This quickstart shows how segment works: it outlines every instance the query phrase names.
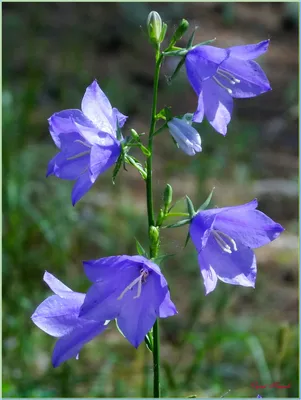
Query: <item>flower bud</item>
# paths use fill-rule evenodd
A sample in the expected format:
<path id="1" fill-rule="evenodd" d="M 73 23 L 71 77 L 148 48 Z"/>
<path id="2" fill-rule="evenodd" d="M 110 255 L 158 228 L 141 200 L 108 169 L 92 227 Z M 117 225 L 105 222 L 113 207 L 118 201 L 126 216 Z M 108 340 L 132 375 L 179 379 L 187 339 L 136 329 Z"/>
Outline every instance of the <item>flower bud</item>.
<path id="1" fill-rule="evenodd" d="M 191 156 L 195 155 L 198 152 L 202 152 L 201 142 L 201 138 L 197 131 L 189 124 L 189 120 L 180 119 L 174 118 L 167 123 L 170 133 L 180 148 L 187 154 Z"/>
<path id="2" fill-rule="evenodd" d="M 151 244 L 151 252 L 153 257 L 157 256 L 158 251 L 159 247 L 159 231 L 158 227 L 152 226 L 151 226 L 149 230 L 149 236 Z"/>
<path id="3" fill-rule="evenodd" d="M 131 129 L 131 134 L 134 139 L 138 141 L 140 141 L 140 138 L 138 133 L 133 129 Z"/>
<path id="4" fill-rule="evenodd" d="M 148 33 L 150 40 L 153 44 L 157 45 L 161 43 L 163 39 L 161 38 L 162 34 L 163 25 L 162 20 L 159 14 L 155 11 L 151 11 L 147 19 L 147 25 Z"/>
<path id="5" fill-rule="evenodd" d="M 187 20 L 183 19 L 182 20 L 178 26 L 173 36 L 172 41 L 173 42 L 175 43 L 182 38 L 182 37 L 185 33 L 189 27 L 189 24 Z"/>
<path id="6" fill-rule="evenodd" d="M 171 185 L 167 184 L 165 188 L 163 197 L 164 201 L 164 207 L 166 211 L 167 211 L 172 201 L 173 191 Z"/>
<path id="7" fill-rule="evenodd" d="M 163 210 L 164 209 L 160 209 L 159 213 L 157 218 L 156 225 L 160 227 L 161 226 L 165 216 L 165 214 Z"/>

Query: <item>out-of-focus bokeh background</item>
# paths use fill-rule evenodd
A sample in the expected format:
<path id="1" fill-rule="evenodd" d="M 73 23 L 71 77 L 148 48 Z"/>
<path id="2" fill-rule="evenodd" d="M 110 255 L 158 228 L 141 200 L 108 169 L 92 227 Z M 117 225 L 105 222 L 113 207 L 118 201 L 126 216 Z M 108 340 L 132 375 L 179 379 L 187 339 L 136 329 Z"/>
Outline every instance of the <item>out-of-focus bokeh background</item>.
<path id="1" fill-rule="evenodd" d="M 100 177 L 91 191 L 73 209 L 70 199 L 72 183 L 45 176 L 48 161 L 57 153 L 48 131 L 47 119 L 52 113 L 69 108 L 79 108 L 86 87 L 96 78 L 114 106 L 129 117 L 123 132 L 126 136 L 132 128 L 147 133 L 152 95 L 153 49 L 147 40 L 145 22 L 149 11 L 156 9 L 169 26 L 167 37 L 171 36 L 181 17 L 189 20 L 191 31 L 197 25 L 195 44 L 217 36 L 216 46 L 225 47 L 271 39 L 270 50 L 258 60 L 270 79 L 273 91 L 256 98 L 235 100 L 234 114 L 225 139 L 204 122 L 199 128 L 203 142 L 203 152 L 195 157 L 187 156 L 175 147 L 167 131 L 156 139 L 154 185 L 157 210 L 167 181 L 173 186 L 176 200 L 188 194 L 196 205 L 200 205 L 216 185 L 212 206 L 236 205 L 258 197 L 260 209 L 285 227 L 286 231 L 273 243 L 257 250 L 258 270 L 256 290 L 218 283 L 216 291 L 205 297 L 195 251 L 191 243 L 183 250 L 187 227 L 162 231 L 161 253 L 177 253 L 161 265 L 169 282 L 172 297 L 179 311 L 178 316 L 161 321 L 162 353 L 162 389 L 164 397 L 219 397 L 229 390 L 228 397 L 255 397 L 259 393 L 264 397 L 298 397 L 298 45 L 298 3 L 164 3 L 5 3 L 3 9 L 3 279 L 3 396 L 8 397 L 152 397 L 152 362 L 150 353 L 141 345 L 137 351 L 118 333 L 113 323 L 106 332 L 84 347 L 78 361 L 74 359 L 55 370 L 51 365 L 51 354 L 55 339 L 42 332 L 31 322 L 30 317 L 38 304 L 51 293 L 41 279 L 45 270 L 51 272 L 74 290 L 85 292 L 90 284 L 83 274 L 81 260 L 120 254 L 135 254 L 135 236 L 146 246 L 145 187 L 137 172 L 130 168 L 119 175 L 115 187 L 111 182 L 111 171 Z M 171 86 L 166 83 L 176 64 L 175 59 L 167 59 L 160 79 L 159 106 L 171 105 L 174 115 L 195 111 L 197 100 L 183 70 Z M 253 389 L 252 382 L 267 386 L 276 381 L 283 385 L 291 385 L 288 389 Z M 180 201 L 178 209 L 185 207 Z"/>

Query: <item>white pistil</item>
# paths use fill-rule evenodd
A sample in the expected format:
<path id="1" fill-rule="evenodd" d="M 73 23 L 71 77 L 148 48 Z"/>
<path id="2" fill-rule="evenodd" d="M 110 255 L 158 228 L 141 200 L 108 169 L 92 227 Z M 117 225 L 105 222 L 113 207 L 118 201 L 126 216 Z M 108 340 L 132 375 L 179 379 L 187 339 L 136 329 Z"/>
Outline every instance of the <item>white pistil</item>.
<path id="1" fill-rule="evenodd" d="M 135 279 L 125 288 L 117 299 L 117 300 L 121 300 L 126 293 L 130 290 L 137 284 L 138 284 L 136 297 L 135 295 L 134 298 L 134 299 L 139 298 L 141 294 L 142 288 L 142 283 L 144 283 L 149 273 L 147 270 L 141 269 L 140 271 L 140 275 Z"/>
<path id="2" fill-rule="evenodd" d="M 223 232 L 216 230 L 212 230 L 213 235 L 217 243 L 221 248 L 224 251 L 230 254 L 232 253 L 232 252 L 231 248 L 221 236 L 223 236 L 232 244 L 234 252 L 235 251 L 237 251 L 237 246 L 235 241 L 228 235 Z"/>
<path id="3" fill-rule="evenodd" d="M 228 88 L 224 85 L 214 76 L 212 77 L 215 82 L 221 87 L 226 90 L 229 94 L 232 94 L 232 90 Z"/>

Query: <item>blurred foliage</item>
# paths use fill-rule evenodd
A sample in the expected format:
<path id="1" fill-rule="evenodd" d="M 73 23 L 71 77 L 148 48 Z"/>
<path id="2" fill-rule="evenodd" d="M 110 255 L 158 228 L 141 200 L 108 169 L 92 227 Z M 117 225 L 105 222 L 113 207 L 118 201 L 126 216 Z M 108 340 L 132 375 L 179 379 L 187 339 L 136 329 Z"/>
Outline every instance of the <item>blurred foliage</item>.
<path id="1" fill-rule="evenodd" d="M 227 138 L 215 133 L 206 121 L 199 127 L 203 142 L 203 153 L 191 159 L 175 148 L 167 132 L 157 137 L 154 179 L 156 205 L 160 206 L 166 181 L 172 184 L 177 200 L 188 194 L 197 206 L 203 202 L 212 188 L 216 186 L 212 205 L 238 204 L 257 196 L 261 209 L 286 227 L 286 232 L 276 242 L 257 251 L 259 269 L 256 290 L 226 285 L 220 282 L 215 292 L 205 297 L 195 252 L 190 242 L 184 251 L 186 228 L 162 231 L 161 253 L 178 253 L 161 265 L 180 313 L 175 317 L 161 321 L 162 351 L 162 388 L 164 397 L 219 397 L 231 389 L 229 397 L 257 397 L 251 382 L 267 384 L 277 381 L 292 387 L 286 390 L 266 389 L 260 394 L 264 397 L 298 397 L 298 372 L 297 203 L 297 109 L 298 65 L 297 32 L 293 18 L 288 22 L 290 10 L 282 4 L 233 4 L 221 9 L 219 4 L 170 3 L 166 4 L 131 3 L 81 4 L 53 3 L 37 4 L 5 3 L 3 7 L 3 176 L 3 379 L 3 397 L 152 397 L 152 362 L 150 354 L 143 345 L 136 351 L 121 336 L 113 325 L 103 334 L 84 347 L 78 361 L 72 360 L 55 370 L 50 363 L 54 340 L 32 324 L 30 317 L 37 306 L 50 292 L 41 279 L 47 269 L 74 290 L 85 292 L 90 284 L 83 276 L 81 260 L 120 254 L 136 254 L 134 236 L 145 246 L 147 242 L 144 187 L 137 173 L 130 169 L 119 174 L 115 187 L 111 183 L 111 171 L 100 177 L 90 193 L 73 209 L 70 199 L 72 183 L 45 176 L 47 164 L 56 151 L 47 131 L 47 118 L 56 111 L 78 107 L 85 89 L 96 76 L 114 106 L 130 117 L 125 129 L 127 135 L 131 127 L 140 132 L 147 132 L 151 97 L 153 53 L 146 40 L 144 21 L 151 8 L 158 10 L 173 30 L 179 18 L 184 17 L 201 27 L 200 37 L 204 40 L 220 36 L 219 46 L 260 40 L 272 34 L 275 39 L 275 46 L 262 62 L 273 85 L 273 92 L 258 98 L 237 102 Z M 196 101 L 183 72 L 171 87 L 163 76 L 172 74 L 173 65 L 169 61 L 165 63 L 160 86 L 160 103 L 172 106 L 175 114 L 193 111 Z M 181 211 L 185 203 L 180 201 L 176 207 Z M 288 53 L 281 58 L 283 44 Z M 282 74 L 290 65 L 290 75 Z M 273 67 L 278 56 L 277 70 Z M 257 25 L 254 29 L 253 13 Z"/>

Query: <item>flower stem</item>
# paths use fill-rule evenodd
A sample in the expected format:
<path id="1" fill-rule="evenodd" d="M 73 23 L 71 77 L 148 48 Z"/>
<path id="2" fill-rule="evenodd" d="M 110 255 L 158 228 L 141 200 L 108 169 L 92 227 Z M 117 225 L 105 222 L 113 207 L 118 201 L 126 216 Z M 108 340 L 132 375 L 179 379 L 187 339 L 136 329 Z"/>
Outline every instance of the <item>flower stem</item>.
<path id="1" fill-rule="evenodd" d="M 150 128 L 148 140 L 148 149 L 150 153 L 147 159 L 147 170 L 146 187 L 147 207 L 150 248 L 150 258 L 156 257 L 158 252 L 158 246 L 159 240 L 156 241 L 157 245 L 154 245 L 154 238 L 151 234 L 151 227 L 155 226 L 155 219 L 153 205 L 152 178 L 152 168 L 153 146 L 153 135 L 155 131 L 156 123 L 157 106 L 158 88 L 160 68 L 163 58 L 158 47 L 156 51 L 156 61 L 154 78 L 153 97 Z M 153 361 L 154 377 L 153 381 L 154 387 L 154 398 L 160 398 L 160 348 L 159 325 L 157 318 L 153 328 Z"/>

